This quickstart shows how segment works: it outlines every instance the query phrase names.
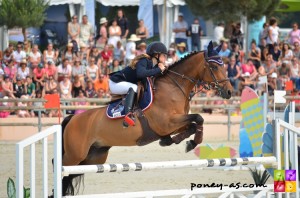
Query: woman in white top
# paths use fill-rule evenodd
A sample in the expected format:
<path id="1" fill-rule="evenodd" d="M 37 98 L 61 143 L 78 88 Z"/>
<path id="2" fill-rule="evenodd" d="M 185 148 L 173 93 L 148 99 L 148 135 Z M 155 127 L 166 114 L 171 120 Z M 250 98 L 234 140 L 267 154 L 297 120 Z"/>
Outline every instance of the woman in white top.
<path id="1" fill-rule="evenodd" d="M 75 14 L 72 18 L 72 22 L 69 22 L 68 25 L 68 31 L 69 41 L 74 40 L 79 44 L 80 27 L 80 26 L 78 22 L 78 18 Z"/>
<path id="2" fill-rule="evenodd" d="M 25 80 L 27 76 L 31 75 L 30 74 L 30 71 L 28 67 L 27 68 L 27 63 L 25 59 L 23 59 L 20 63 L 20 67 L 18 67 L 17 72 L 17 77 L 18 77 L 23 80 Z"/>
<path id="3" fill-rule="evenodd" d="M 44 63 L 46 63 L 50 61 L 55 63 L 57 59 L 58 55 L 56 51 L 53 48 L 53 44 L 49 43 L 46 50 L 44 50 L 43 55 Z"/>
<path id="4" fill-rule="evenodd" d="M 112 22 L 112 24 L 109 28 L 109 35 L 108 44 L 112 44 L 114 47 L 115 49 L 117 45 L 117 42 L 121 40 L 121 28 L 117 25 L 117 21 L 115 18 Z"/>
<path id="5" fill-rule="evenodd" d="M 282 51 L 281 56 L 281 60 L 282 62 L 287 64 L 289 66 L 291 65 L 291 61 L 293 57 L 293 53 L 288 44 L 289 43 L 285 43 L 284 42 Z"/>
<path id="6" fill-rule="evenodd" d="M 62 80 L 59 84 L 60 86 L 60 90 L 61 98 L 72 98 L 71 91 L 72 93 L 72 84 L 67 75 L 65 75 L 63 81 Z"/>
<path id="7" fill-rule="evenodd" d="M 89 80 L 93 82 L 97 81 L 98 79 L 99 73 L 99 69 L 97 65 L 95 63 L 95 58 L 91 57 L 90 59 L 90 63 L 88 67 L 86 68 L 86 72 L 87 80 Z"/>
<path id="8" fill-rule="evenodd" d="M 41 54 L 38 50 L 38 45 L 35 44 L 32 49 L 32 50 L 29 54 L 29 60 L 30 64 L 34 63 L 38 63 L 37 64 L 41 62 Z"/>
<path id="9" fill-rule="evenodd" d="M 269 21 L 269 27 L 268 32 L 267 43 L 269 48 L 269 52 L 270 52 L 274 49 L 273 45 L 275 44 L 273 43 L 278 43 L 279 33 L 279 27 L 277 26 L 277 22 L 276 18 L 272 17 Z"/>
<path id="10" fill-rule="evenodd" d="M 291 62 L 292 62 L 290 69 L 290 78 L 294 83 L 296 85 L 296 89 L 299 90 L 300 90 L 300 66 L 297 58 L 295 57 L 294 56 Z"/>

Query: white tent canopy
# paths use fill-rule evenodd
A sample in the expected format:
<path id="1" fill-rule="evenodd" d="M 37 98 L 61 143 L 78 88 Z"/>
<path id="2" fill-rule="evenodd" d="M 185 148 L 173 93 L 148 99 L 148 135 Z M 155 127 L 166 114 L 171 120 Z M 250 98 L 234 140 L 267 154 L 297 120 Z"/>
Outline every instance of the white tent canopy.
<path id="1" fill-rule="evenodd" d="M 125 0 L 119 1 L 121 0 L 96 0 L 105 6 L 138 6 L 140 2 L 140 0 Z M 175 6 L 182 5 L 180 6 L 185 5 L 185 4 L 184 0 L 166 0 L 166 3 L 168 7 L 173 7 L 175 4 Z M 153 4 L 156 5 L 163 5 L 165 0 L 153 0 Z"/>

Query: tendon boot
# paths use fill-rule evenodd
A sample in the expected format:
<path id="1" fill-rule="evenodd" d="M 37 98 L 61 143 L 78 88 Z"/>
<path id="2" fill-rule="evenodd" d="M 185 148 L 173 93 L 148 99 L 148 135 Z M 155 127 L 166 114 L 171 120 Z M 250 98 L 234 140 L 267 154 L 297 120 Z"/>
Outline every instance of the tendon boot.
<path id="1" fill-rule="evenodd" d="M 126 96 L 125 101 L 125 117 L 123 123 L 123 127 L 134 126 L 135 124 L 135 119 L 133 113 L 133 107 L 136 94 L 132 88 L 130 88 Z"/>

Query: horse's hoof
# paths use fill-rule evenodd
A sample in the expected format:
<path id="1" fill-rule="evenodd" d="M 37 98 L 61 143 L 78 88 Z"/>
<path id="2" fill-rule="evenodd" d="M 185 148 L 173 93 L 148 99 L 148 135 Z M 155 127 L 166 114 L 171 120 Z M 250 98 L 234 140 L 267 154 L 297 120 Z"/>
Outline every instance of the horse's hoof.
<path id="1" fill-rule="evenodd" d="M 185 149 L 186 153 L 194 149 L 197 145 L 193 140 L 189 140 L 191 141 L 187 141 L 186 144 L 186 151 Z"/>
<path id="2" fill-rule="evenodd" d="M 171 137 L 163 137 L 165 138 L 161 138 L 159 142 L 160 146 L 164 147 L 165 146 L 169 146 L 174 143 L 173 142 L 173 141 Z"/>

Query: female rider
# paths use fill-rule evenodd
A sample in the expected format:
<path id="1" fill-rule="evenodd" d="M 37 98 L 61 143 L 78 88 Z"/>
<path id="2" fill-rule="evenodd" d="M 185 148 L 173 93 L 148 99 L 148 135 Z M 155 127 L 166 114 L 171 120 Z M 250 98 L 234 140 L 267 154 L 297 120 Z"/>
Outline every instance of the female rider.
<path id="1" fill-rule="evenodd" d="M 132 113 L 134 100 L 137 90 L 137 82 L 142 81 L 144 78 L 157 75 L 164 72 L 166 68 L 165 63 L 167 55 L 167 48 L 163 43 L 159 42 L 154 42 L 147 46 L 146 54 L 142 54 L 135 57 L 129 66 L 120 71 L 116 72 L 110 74 L 109 84 L 110 90 L 112 94 L 118 94 L 120 95 L 127 94 L 125 100 L 125 113 L 126 115 L 123 124 L 124 128 L 130 125 L 132 126 L 135 124 L 134 117 Z"/>

